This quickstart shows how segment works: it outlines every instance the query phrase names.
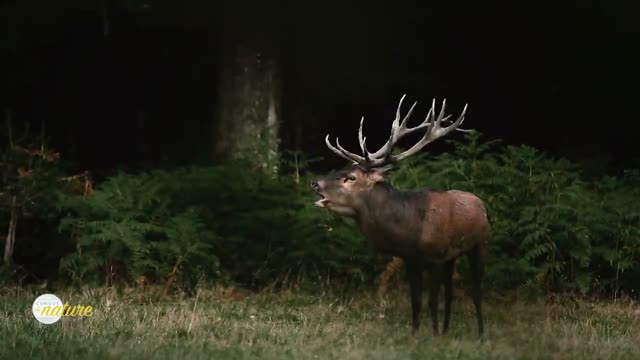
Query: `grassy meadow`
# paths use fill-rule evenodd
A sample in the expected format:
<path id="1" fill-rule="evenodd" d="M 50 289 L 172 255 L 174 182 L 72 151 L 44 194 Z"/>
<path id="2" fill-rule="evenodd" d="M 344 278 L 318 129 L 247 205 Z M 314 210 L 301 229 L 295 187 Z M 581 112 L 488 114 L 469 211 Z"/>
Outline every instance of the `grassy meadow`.
<path id="1" fill-rule="evenodd" d="M 0 359 L 221 359 L 393 359 L 422 358 L 445 359 L 640 359 L 640 306 L 630 301 L 573 301 L 556 294 L 574 294 L 581 298 L 613 298 L 628 295 L 638 300 L 640 285 L 640 169 L 630 169 L 616 176 L 585 172 L 579 164 L 550 156 L 529 146 L 501 144 L 472 131 L 448 153 L 426 154 L 401 163 L 391 174 L 390 182 L 399 189 L 456 189 L 474 192 L 485 202 L 492 227 L 484 284 L 487 293 L 511 294 L 506 297 L 489 296 L 485 301 L 486 337 L 479 342 L 471 303 L 467 297 L 456 296 L 451 333 L 434 339 L 425 305 L 422 333 L 411 337 L 408 291 L 402 284 L 380 299 L 372 288 L 381 283 L 390 258 L 374 252 L 352 220 L 317 208 L 308 184 L 315 177 L 306 156 L 284 158 L 280 175 L 274 176 L 245 171 L 252 165 L 243 162 L 113 173 L 95 184 L 86 176 L 60 186 L 69 173 L 65 167 L 13 147 L 4 151 L 6 181 L 0 193 L 21 195 L 5 196 L 0 219 L 9 224 L 14 200 L 24 204 L 14 258 L 16 266 L 0 266 Z M 46 291 L 54 293 L 71 305 L 93 306 L 95 316 L 88 318 L 64 318 L 51 326 L 38 323 L 30 312 L 34 299 Z M 257 294 L 213 287 L 220 284 L 236 284 L 245 288 L 266 289 Z M 46 274 L 54 291 L 30 287 L 43 280 L 35 274 Z M 464 280 L 469 263 L 462 259 L 458 268 Z M 296 290 L 273 292 L 274 288 Z M 162 298 L 162 292 L 177 296 Z"/>
<path id="2" fill-rule="evenodd" d="M 640 306 L 630 301 L 606 302 L 527 302 L 488 298 L 485 302 L 486 336 L 482 341 L 478 340 L 472 305 L 468 298 L 458 295 L 453 306 L 452 327 L 448 335 L 435 338 L 431 335 L 429 317 L 424 310 L 422 331 L 415 337 L 410 335 L 409 319 L 410 309 L 406 289 L 395 289 L 382 298 L 372 291 L 342 295 L 314 295 L 298 292 L 253 294 L 224 289 L 199 290 L 195 297 L 164 300 L 154 291 L 118 292 L 112 289 L 90 289 L 73 292 L 53 292 L 65 302 L 93 306 L 95 315 L 88 318 L 64 318 L 52 325 L 43 325 L 36 321 L 31 313 L 33 299 L 44 292 L 17 288 L 0 289 L 0 359 L 249 359 L 415 359 L 422 358 L 447 359 L 640 359 Z"/>

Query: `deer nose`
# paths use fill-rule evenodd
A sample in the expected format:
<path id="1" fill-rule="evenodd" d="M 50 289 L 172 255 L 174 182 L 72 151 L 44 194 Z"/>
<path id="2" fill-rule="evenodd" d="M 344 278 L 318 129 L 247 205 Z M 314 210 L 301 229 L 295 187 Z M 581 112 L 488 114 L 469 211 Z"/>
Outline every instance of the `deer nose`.
<path id="1" fill-rule="evenodd" d="M 312 181 L 311 186 L 316 192 L 319 188 L 319 185 L 317 181 L 315 179 L 314 181 Z"/>

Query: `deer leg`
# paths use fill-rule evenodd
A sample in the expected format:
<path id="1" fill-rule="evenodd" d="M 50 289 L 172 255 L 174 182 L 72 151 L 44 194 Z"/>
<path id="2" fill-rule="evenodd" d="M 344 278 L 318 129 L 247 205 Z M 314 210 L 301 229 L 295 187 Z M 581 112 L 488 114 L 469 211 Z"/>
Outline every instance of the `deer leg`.
<path id="1" fill-rule="evenodd" d="M 454 272 L 455 259 L 448 262 L 444 265 L 443 277 L 444 287 L 444 296 L 445 300 L 444 311 L 444 315 L 443 334 L 447 334 L 449 327 L 451 310 L 451 306 L 453 294 L 452 281 L 453 272 Z"/>
<path id="2" fill-rule="evenodd" d="M 439 336 L 438 321 L 438 316 L 437 312 L 438 308 L 438 296 L 442 281 L 442 266 L 438 264 L 432 264 L 431 269 L 429 291 L 429 296 L 428 305 L 429 305 L 432 322 L 433 331 L 435 336 Z"/>
<path id="3" fill-rule="evenodd" d="M 423 279 L 422 268 L 416 264 L 405 261 L 408 279 L 409 281 L 411 297 L 412 315 L 412 334 L 416 335 L 420 325 L 420 315 L 422 304 L 422 289 Z"/>
<path id="4" fill-rule="evenodd" d="M 476 312 L 477 324 L 480 337 L 484 334 L 484 329 L 482 313 L 482 290 L 481 283 L 484 273 L 484 265 L 485 247 L 481 244 L 473 248 L 468 254 L 472 281 L 472 297 Z"/>

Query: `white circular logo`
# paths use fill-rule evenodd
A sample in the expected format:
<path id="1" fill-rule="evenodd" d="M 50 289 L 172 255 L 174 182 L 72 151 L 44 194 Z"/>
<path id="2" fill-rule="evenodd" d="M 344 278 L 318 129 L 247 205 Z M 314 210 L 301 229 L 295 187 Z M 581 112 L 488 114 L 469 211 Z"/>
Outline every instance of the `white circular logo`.
<path id="1" fill-rule="evenodd" d="M 63 304 L 61 300 L 56 296 L 52 294 L 44 294 L 36 298 L 32 306 L 32 312 L 35 318 L 40 322 L 44 324 L 52 324 L 60 320 L 62 316 L 63 312 Z"/>

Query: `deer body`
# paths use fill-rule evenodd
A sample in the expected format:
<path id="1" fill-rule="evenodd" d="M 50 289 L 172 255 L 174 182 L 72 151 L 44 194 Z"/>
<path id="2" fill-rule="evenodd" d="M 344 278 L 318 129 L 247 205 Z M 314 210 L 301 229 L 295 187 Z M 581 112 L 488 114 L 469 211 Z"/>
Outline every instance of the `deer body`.
<path id="1" fill-rule="evenodd" d="M 489 234 L 489 227 L 484 206 L 481 200 L 471 193 L 454 190 L 450 191 L 417 190 L 409 191 L 400 191 L 385 183 L 378 183 L 368 195 L 363 207 L 355 217 L 361 231 L 378 251 L 388 255 L 405 258 L 418 256 L 430 262 L 441 264 L 456 258 L 476 245 L 487 241 Z"/>
<path id="2" fill-rule="evenodd" d="M 453 125 L 444 128 L 440 125 L 450 117 L 444 117 L 444 103 L 439 115 L 435 117 L 435 101 L 425 120 L 418 126 L 407 128 L 406 123 L 416 104 L 400 122 L 400 111 L 404 95 L 400 102 L 388 142 L 379 150 L 371 154 L 366 147 L 366 139 L 362 134 L 363 119 L 360 124 L 359 141 L 363 156 L 356 155 L 342 148 L 336 139 L 336 148 L 326 139 L 327 146 L 338 155 L 353 162 L 351 166 L 339 171 L 335 171 L 311 184 L 320 198 L 315 205 L 355 219 L 362 233 L 379 252 L 401 258 L 405 263 L 410 286 L 412 310 L 412 329 L 415 334 L 419 328 L 422 299 L 423 273 L 426 268 L 432 273 L 429 290 L 429 306 L 434 334 L 439 334 L 437 315 L 438 294 L 440 287 L 444 285 L 445 295 L 444 333 L 449 329 L 452 295 L 452 277 L 456 259 L 463 255 L 469 257 L 472 279 L 472 296 L 475 307 L 479 334 L 483 334 L 483 323 L 481 305 L 482 292 L 481 285 L 488 241 L 490 236 L 490 227 L 483 202 L 472 193 L 454 190 L 446 191 L 420 190 L 396 190 L 387 180 L 385 173 L 393 163 L 412 155 L 434 140 L 456 130 L 463 120 L 467 107 Z M 398 155 L 391 155 L 392 148 L 402 136 L 419 129 L 426 129 L 426 133 L 418 143 L 408 150 Z"/>

